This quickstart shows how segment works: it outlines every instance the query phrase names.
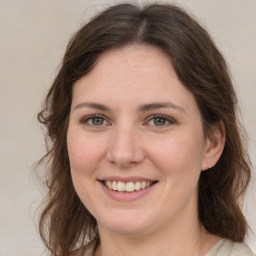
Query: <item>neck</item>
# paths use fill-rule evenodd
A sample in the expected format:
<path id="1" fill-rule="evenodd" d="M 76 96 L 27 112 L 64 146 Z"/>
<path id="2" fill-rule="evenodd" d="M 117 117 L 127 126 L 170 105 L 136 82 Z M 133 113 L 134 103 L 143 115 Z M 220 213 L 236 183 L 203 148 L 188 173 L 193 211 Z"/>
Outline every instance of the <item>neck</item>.
<path id="1" fill-rule="evenodd" d="M 209 250 L 220 238 L 210 234 L 201 226 L 199 220 L 194 216 L 187 219 L 182 218 L 182 222 L 176 221 L 172 228 L 168 225 L 161 227 L 161 232 L 144 232 L 143 234 L 131 235 L 114 233 L 105 230 L 101 227 L 99 227 L 101 242 L 96 251 L 95 256 L 110 256 L 114 255 L 121 256 L 143 256 L 141 255 L 153 256 L 157 255 L 160 256 L 173 255 L 175 256 L 194 255 L 198 256 L 205 255 Z"/>

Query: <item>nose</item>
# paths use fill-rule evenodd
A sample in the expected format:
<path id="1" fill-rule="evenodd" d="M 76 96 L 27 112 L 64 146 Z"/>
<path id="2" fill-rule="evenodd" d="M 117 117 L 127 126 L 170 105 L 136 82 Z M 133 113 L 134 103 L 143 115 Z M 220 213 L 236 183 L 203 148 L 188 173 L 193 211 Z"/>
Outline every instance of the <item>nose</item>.
<path id="1" fill-rule="evenodd" d="M 109 146 L 106 157 L 108 161 L 112 164 L 116 165 L 117 167 L 125 169 L 140 163 L 144 161 L 145 155 L 143 148 L 141 139 L 138 131 L 134 127 L 120 126 L 112 131 L 112 135 L 110 140 Z"/>

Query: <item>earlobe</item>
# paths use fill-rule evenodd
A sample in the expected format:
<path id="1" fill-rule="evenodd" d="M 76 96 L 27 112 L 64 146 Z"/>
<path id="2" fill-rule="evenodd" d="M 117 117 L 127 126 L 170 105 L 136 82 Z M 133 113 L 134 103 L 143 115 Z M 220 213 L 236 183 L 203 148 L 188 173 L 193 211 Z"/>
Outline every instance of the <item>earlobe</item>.
<path id="1" fill-rule="evenodd" d="M 206 140 L 206 144 L 205 148 L 204 157 L 201 168 L 202 171 L 207 170 L 213 167 L 218 161 L 222 154 L 225 144 L 226 133 L 225 128 L 223 121 L 219 121 L 212 125 L 209 133 Z"/>

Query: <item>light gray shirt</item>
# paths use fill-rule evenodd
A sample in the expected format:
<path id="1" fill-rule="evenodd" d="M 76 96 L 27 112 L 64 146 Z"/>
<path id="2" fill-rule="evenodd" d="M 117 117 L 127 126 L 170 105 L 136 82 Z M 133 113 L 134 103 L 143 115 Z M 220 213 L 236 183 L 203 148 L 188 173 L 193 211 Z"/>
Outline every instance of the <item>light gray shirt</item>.
<path id="1" fill-rule="evenodd" d="M 249 247 L 244 243 L 233 242 L 233 241 L 226 239 L 221 239 L 215 244 L 205 256 L 255 256 Z M 84 252 L 84 249 L 81 255 L 81 250 L 77 255 L 76 252 L 73 256 L 79 255 L 88 256 L 93 256 L 95 248 L 95 243 L 92 242 L 86 249 Z"/>

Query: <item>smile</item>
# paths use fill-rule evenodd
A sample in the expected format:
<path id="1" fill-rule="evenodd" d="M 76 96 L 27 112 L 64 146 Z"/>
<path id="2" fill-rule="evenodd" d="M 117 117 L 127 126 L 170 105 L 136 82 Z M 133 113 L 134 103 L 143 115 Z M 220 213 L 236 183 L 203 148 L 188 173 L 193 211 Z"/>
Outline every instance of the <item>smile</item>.
<path id="1" fill-rule="evenodd" d="M 114 191 L 123 192 L 132 192 L 141 190 L 145 189 L 154 184 L 154 182 L 152 181 L 145 181 L 127 182 L 127 183 L 120 181 L 103 181 L 103 184 L 110 189 Z"/>

